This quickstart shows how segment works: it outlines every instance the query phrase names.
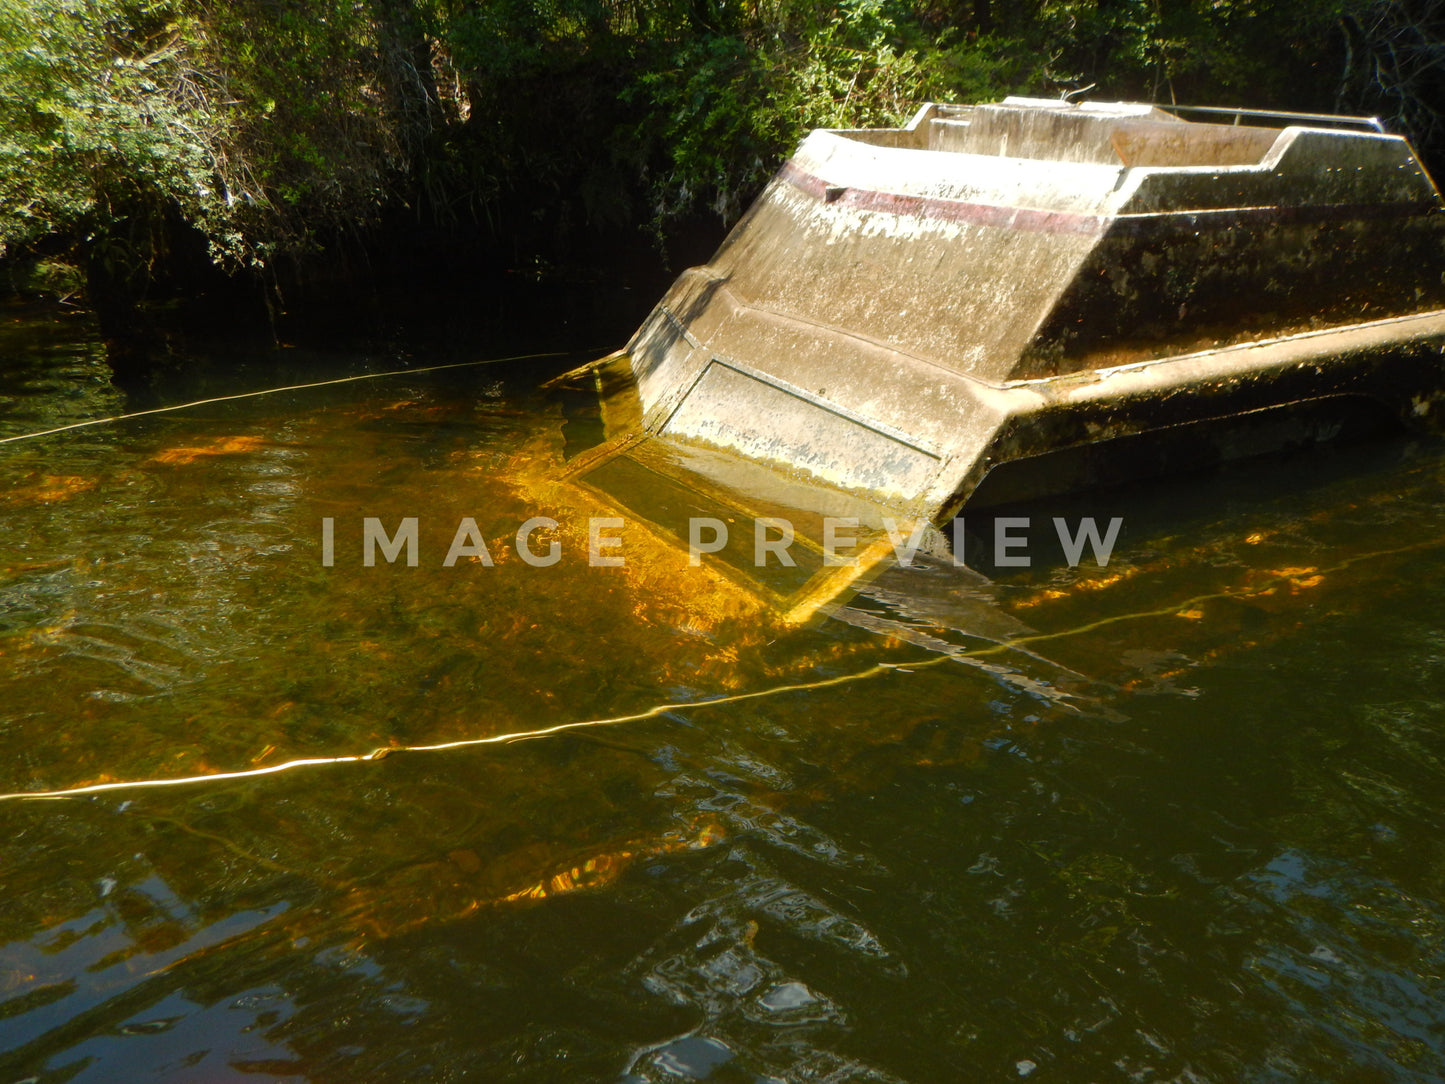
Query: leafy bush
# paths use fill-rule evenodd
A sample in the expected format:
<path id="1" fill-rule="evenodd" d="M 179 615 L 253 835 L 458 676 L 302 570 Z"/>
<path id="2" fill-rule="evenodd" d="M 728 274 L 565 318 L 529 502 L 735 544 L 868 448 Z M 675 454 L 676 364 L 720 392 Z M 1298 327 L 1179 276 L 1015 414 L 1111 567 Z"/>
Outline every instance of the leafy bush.
<path id="1" fill-rule="evenodd" d="M 390 111 L 377 60 L 380 23 L 354 4 L 247 1 L 201 5 L 170 0 L 0 0 L 0 251 L 51 235 L 69 234 L 119 275 L 144 275 L 165 256 L 173 218 L 201 230 L 217 263 L 232 267 L 261 265 L 280 248 L 303 249 L 319 227 L 355 224 L 389 197 L 391 174 L 401 162 L 401 131 Z"/>
<path id="2" fill-rule="evenodd" d="M 208 227 L 223 247 L 230 230 L 225 200 L 218 197 L 212 151 L 230 136 L 225 115 L 197 106 L 199 76 L 185 61 L 184 29 L 158 7 L 82 0 L 0 0 L 0 245 L 12 245 L 68 230 L 118 250 L 145 240 L 114 229 L 122 221 L 151 227 L 169 204 Z"/>

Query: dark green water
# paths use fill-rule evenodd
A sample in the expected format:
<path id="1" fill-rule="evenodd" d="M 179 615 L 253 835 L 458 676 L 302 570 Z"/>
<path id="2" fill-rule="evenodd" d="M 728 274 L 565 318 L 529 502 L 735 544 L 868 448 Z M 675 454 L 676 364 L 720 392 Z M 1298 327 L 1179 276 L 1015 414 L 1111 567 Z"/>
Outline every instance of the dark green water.
<path id="1" fill-rule="evenodd" d="M 213 777 L 0 805 L 0 1081 L 802 1081 L 1432 1081 L 1445 1069 L 1445 459 L 1438 445 L 1388 442 L 1076 501 L 1037 514 L 1123 515 L 1126 525 L 1108 569 L 1049 561 L 990 583 L 935 563 L 886 574 L 824 622 L 788 628 L 739 588 L 642 531 L 625 531 L 626 567 L 588 567 L 586 518 L 614 513 L 561 471 L 586 417 L 536 387 L 582 355 L 372 379 L 235 400 L 0 445 L 0 791 L 12 795 L 116 782 Z M 119 391 L 86 327 L 10 314 L 0 335 L 0 436 L 253 388 L 487 357 L 452 346 L 202 366 L 142 395 Z M 419 565 L 362 565 L 362 518 L 419 519 Z M 510 537 L 537 514 L 559 521 L 563 558 L 547 569 L 524 564 Z M 461 518 L 474 518 L 495 562 L 441 564 Z M 533 732 L 591 720 L 542 737 L 330 762 L 326 759 Z M 321 522 L 335 520 L 335 564 L 321 564 Z M 321 762 L 259 776 L 219 777 L 311 757 Z"/>

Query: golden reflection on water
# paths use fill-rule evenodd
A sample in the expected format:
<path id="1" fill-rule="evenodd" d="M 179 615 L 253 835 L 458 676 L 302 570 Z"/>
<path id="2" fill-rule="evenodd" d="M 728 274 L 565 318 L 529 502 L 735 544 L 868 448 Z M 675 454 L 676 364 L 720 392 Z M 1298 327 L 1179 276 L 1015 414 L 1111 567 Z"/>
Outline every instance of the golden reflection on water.
<path id="1" fill-rule="evenodd" d="M 94 487 L 96 480 L 74 475 L 59 476 L 46 474 L 28 484 L 24 483 L 0 495 L 0 502 L 15 505 L 34 502 L 46 503 L 64 500 Z"/>
<path id="2" fill-rule="evenodd" d="M 189 465 L 204 457 L 255 452 L 262 444 L 262 437 L 254 435 L 247 436 L 219 437 L 199 446 L 166 448 L 156 453 L 149 462 L 173 465 Z"/>

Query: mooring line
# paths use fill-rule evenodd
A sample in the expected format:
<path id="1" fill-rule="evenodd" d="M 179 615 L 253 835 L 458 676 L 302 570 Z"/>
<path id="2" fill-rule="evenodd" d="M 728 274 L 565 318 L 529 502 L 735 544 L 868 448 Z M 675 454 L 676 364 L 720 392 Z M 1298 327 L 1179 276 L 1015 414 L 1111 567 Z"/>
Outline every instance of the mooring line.
<path id="1" fill-rule="evenodd" d="M 575 721 L 537 729 L 427 745 L 382 747 L 365 754 L 298 759 L 257 769 L 161 779 L 108 782 L 64 789 L 0 794 L 0 802 L 11 800 L 59 800 L 108 792 L 188 785 L 273 775 L 301 767 L 370 762 L 405 753 L 435 752 L 543 738 L 572 730 L 644 721 L 677 711 L 690 712 L 796 692 L 813 691 L 863 681 L 893 671 L 911 673 L 946 663 L 1008 652 L 1021 646 L 1062 639 L 1127 621 L 1174 615 L 1206 602 L 1254 596 L 1273 586 L 1294 581 L 1299 574 L 1277 574 L 1248 587 L 1205 593 L 1162 607 L 1113 615 L 1067 629 L 1030 634 L 972 649 L 961 650 L 918 661 L 876 663 L 864 670 L 809 682 L 797 682 L 705 700 L 655 705 L 639 712 L 609 718 Z M 1445 541 L 1431 540 L 1358 555 L 1328 567 L 1309 570 L 1320 576 L 1336 573 L 1361 562 L 1443 546 Z"/>
<path id="2" fill-rule="evenodd" d="M 579 351 L 551 351 L 374 373 L 367 373 L 321 381 L 245 392 L 159 407 L 120 415 L 91 419 L 37 432 L 0 438 L 0 444 L 16 442 L 92 426 L 100 425 L 212 404 L 287 392 L 387 377 L 435 372 L 465 367 L 471 367 L 567 355 Z"/>
<path id="3" fill-rule="evenodd" d="M 888 670 L 904 667 L 917 668 L 947 660 L 951 655 L 918 663 L 878 663 L 866 670 L 818 681 L 777 686 L 706 700 L 655 705 L 640 712 L 615 717 L 567 722 L 544 728 L 429 745 L 381 747 L 365 754 L 300 759 L 256 769 L 160 779 L 109 782 L 49 791 L 20 792 L 0 794 L 0 801 L 24 799 L 51 800 L 122 790 L 176 786 L 270 775 L 302 767 L 375 761 L 403 753 L 435 752 L 483 745 L 504 744 L 546 737 L 571 730 L 643 721 L 675 711 L 694 710 L 778 695 L 787 692 L 812 690 L 862 680 Z"/>

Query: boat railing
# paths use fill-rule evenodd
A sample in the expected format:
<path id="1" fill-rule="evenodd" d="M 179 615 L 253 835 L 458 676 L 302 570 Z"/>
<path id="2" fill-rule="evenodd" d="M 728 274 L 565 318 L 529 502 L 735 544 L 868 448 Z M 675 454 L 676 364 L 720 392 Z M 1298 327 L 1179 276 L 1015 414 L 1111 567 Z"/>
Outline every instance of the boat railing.
<path id="1" fill-rule="evenodd" d="M 1334 124 L 1366 128 L 1383 134 L 1386 130 L 1380 118 L 1375 116 L 1363 116 L 1211 106 L 1199 106 L 1156 103 L 1155 108 L 1172 113 L 1200 113 L 1218 116 L 1233 116 L 1233 125 L 1240 125 L 1244 118 L 1320 124 Z"/>

